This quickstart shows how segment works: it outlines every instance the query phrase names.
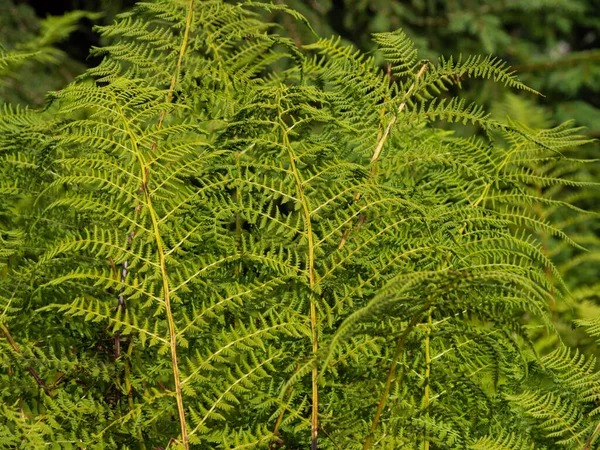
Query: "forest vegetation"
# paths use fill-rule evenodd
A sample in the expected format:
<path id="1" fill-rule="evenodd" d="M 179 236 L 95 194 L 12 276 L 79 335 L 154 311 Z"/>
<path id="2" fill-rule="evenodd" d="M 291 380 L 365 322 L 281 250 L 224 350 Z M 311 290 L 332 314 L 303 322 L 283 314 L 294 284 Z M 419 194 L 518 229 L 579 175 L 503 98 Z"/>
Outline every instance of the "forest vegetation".
<path id="1" fill-rule="evenodd" d="M 597 141 L 600 120 L 600 24 L 595 1 L 395 1 L 287 0 L 283 1 L 159 0 L 141 2 L 65 1 L 66 13 L 47 3 L 4 0 L 0 12 L 0 449 L 357 449 L 588 450 L 600 448 L 600 373 L 596 363 L 600 336 L 600 260 Z"/>

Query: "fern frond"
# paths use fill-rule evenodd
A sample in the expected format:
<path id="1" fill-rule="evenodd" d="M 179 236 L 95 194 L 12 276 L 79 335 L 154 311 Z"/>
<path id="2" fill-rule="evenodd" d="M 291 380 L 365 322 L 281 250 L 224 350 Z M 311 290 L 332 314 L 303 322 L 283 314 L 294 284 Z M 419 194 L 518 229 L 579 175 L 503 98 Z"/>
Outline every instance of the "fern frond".
<path id="1" fill-rule="evenodd" d="M 377 33 L 373 34 L 373 39 L 378 45 L 384 57 L 391 65 L 391 70 L 394 75 L 401 77 L 408 75 L 414 70 L 417 59 L 417 51 L 413 43 L 401 29 L 388 33 Z"/>

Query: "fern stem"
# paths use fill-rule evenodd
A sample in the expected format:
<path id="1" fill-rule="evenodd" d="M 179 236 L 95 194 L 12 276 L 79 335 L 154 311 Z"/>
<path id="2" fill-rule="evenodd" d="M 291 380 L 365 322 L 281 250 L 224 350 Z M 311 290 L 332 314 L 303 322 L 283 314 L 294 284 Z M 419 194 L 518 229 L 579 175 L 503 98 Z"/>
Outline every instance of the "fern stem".
<path id="1" fill-rule="evenodd" d="M 500 173 L 508 163 L 512 155 L 517 152 L 523 143 L 519 143 L 511 151 L 506 154 L 503 160 L 496 169 L 496 175 L 499 175 Z M 471 204 L 472 207 L 477 207 L 480 203 L 484 202 L 490 189 L 492 185 L 492 181 L 485 184 L 485 186 L 480 196 L 476 201 Z M 461 235 L 465 228 L 464 226 L 460 231 Z"/>
<path id="2" fill-rule="evenodd" d="M 238 209 L 235 215 L 235 244 L 238 254 L 241 253 L 242 222 L 241 214 Z M 234 200 L 237 204 L 240 209 L 242 208 L 241 190 L 237 182 L 234 194 Z M 241 155 L 238 151 L 235 156 L 236 163 L 236 167 L 240 180 L 242 176 L 240 164 L 240 159 Z M 241 260 L 236 263 L 234 270 L 234 274 L 236 278 L 239 278 L 240 273 L 241 269 Z"/>
<path id="3" fill-rule="evenodd" d="M 595 437 L 600 430 L 600 422 L 599 422 L 590 436 L 587 441 L 583 450 L 591 450 L 591 446 L 593 442 Z"/>
<path id="4" fill-rule="evenodd" d="M 298 197 L 301 203 L 305 222 L 308 244 L 308 273 L 310 292 L 310 319 L 311 329 L 312 351 L 314 358 L 311 377 L 312 393 L 311 436 L 311 450 L 317 450 L 318 432 L 318 364 L 316 356 L 318 351 L 318 334 L 317 313 L 315 295 L 315 277 L 314 244 L 312 229 L 312 225 L 308 201 L 304 193 L 303 185 L 301 177 L 296 165 L 295 159 L 289 139 L 286 126 L 281 117 L 283 113 L 280 107 L 280 115 L 279 119 L 283 134 L 284 145 L 287 149 L 290 162 L 290 167 L 296 183 L 298 192 Z"/>
<path id="5" fill-rule="evenodd" d="M 273 430 L 273 435 L 278 436 L 279 431 L 279 427 L 280 427 L 284 416 L 285 410 L 284 408 L 281 413 L 279 415 L 277 419 Z M 292 388 L 291 386 L 286 390 L 284 398 L 292 393 Z"/>
<path id="6" fill-rule="evenodd" d="M 159 265 L 161 276 L 165 307 L 169 331 L 169 342 L 173 375 L 176 393 L 176 398 L 182 443 L 185 450 L 189 450 L 188 436 L 178 364 L 177 351 L 177 334 L 170 301 L 170 288 L 166 265 L 166 257 L 159 226 L 159 220 L 153 206 L 148 184 L 150 170 L 139 149 L 136 141 L 132 136 L 127 124 L 126 129 L 132 140 L 133 147 L 137 156 L 142 176 L 142 185 L 139 192 L 144 193 L 146 204 L 153 226 L 153 231 L 159 259 Z M 184 55 L 187 47 L 193 16 L 195 0 L 190 0 L 183 39 L 175 71 L 171 80 L 166 100 L 167 104 L 171 102 L 176 82 L 181 69 Z M 157 129 L 161 129 L 167 112 L 162 111 L 157 124 Z M 127 262 L 124 262 L 120 280 L 123 284 L 127 273 Z M 135 232 L 128 234 L 128 245 L 130 246 Z M 120 294 L 118 306 L 124 308 L 124 300 Z M 150 149 L 155 150 L 158 141 L 154 140 Z M 141 204 L 136 207 L 136 213 L 140 212 Z M 116 343 L 118 353 L 120 344 Z M 117 334 L 117 338 L 121 337 Z"/>
<path id="7" fill-rule="evenodd" d="M 424 392 L 422 405 L 424 410 L 428 407 L 430 402 L 430 384 L 431 364 L 430 339 L 431 332 L 432 326 L 432 308 L 429 308 L 428 315 L 426 332 L 425 343 L 425 364 L 426 364 L 424 380 Z M 424 435 L 423 450 L 429 450 L 429 443 L 427 430 L 425 430 Z"/>
<path id="8" fill-rule="evenodd" d="M 173 375 L 176 392 L 176 397 L 183 447 L 187 450 L 189 449 L 185 411 L 177 358 L 177 349 L 176 330 L 170 302 L 170 296 L 169 283 L 166 266 L 165 254 L 160 233 L 157 215 L 152 206 L 152 202 L 148 188 L 146 179 L 143 187 L 145 191 L 148 208 L 153 225 L 159 258 L 166 313 L 168 322 Z M 187 47 L 193 16 L 195 0 L 190 0 L 188 7 L 188 11 L 183 39 L 175 72 L 172 77 L 171 82 L 167 96 L 167 103 L 171 102 L 173 95 L 175 85 L 182 66 L 183 58 Z M 161 127 L 165 116 L 164 110 L 159 117 L 158 129 Z M 143 175 L 147 178 L 147 172 Z"/>
<path id="9" fill-rule="evenodd" d="M 166 314 L 169 331 L 169 341 L 171 354 L 172 366 L 176 394 L 176 398 L 182 438 L 182 445 L 187 450 L 189 449 L 187 429 L 185 415 L 185 410 L 183 402 L 183 396 L 181 388 L 181 383 L 178 366 L 177 353 L 176 329 L 171 307 L 170 296 L 170 288 L 166 265 L 166 261 L 165 254 L 159 227 L 157 215 L 152 205 L 152 201 L 146 184 L 145 186 L 146 200 L 148 207 L 149 214 L 153 224 L 154 232 L 159 260 Z"/>
<path id="10" fill-rule="evenodd" d="M 273 430 L 273 435 L 278 436 L 279 431 L 285 412 L 285 408 L 284 408 L 279 415 L 277 419 Z M 291 396 L 293 391 L 293 387 L 291 384 L 285 391 L 283 398 L 285 400 L 286 396 L 289 399 Z M 297 363 L 295 371 L 293 376 L 295 376 L 301 368 L 302 367 L 298 364 Z"/>
<path id="11" fill-rule="evenodd" d="M 328 432 L 322 427 L 321 426 L 321 430 L 325 436 L 329 439 L 336 449 L 341 450 L 341 448 L 334 440 Z"/>
<path id="12" fill-rule="evenodd" d="M 188 6 L 188 14 L 187 14 L 185 27 L 183 39 L 179 54 L 178 60 L 175 72 L 173 73 L 167 96 L 167 103 L 170 103 L 172 99 L 174 90 L 177 80 L 179 73 L 180 73 L 184 55 L 186 50 L 189 39 L 189 34 L 192 24 L 195 0 L 190 0 Z M 158 124 L 158 128 L 160 129 L 166 113 L 167 112 L 163 111 L 160 116 Z"/>
<path id="13" fill-rule="evenodd" d="M 407 339 L 410 333 L 421 319 L 423 313 L 430 307 L 429 303 L 416 314 L 412 318 L 398 339 L 394 353 L 392 357 L 392 362 L 389 368 L 384 389 L 382 394 L 377 404 L 378 405 L 367 437 L 363 446 L 363 450 L 367 450 L 371 448 L 373 440 L 374 432 L 377 427 L 388 397 L 391 387 L 398 361 L 398 359 L 402 353 Z"/>
<path id="14" fill-rule="evenodd" d="M 126 304 L 124 296 L 125 283 L 128 272 L 128 259 L 122 262 L 120 278 L 121 285 L 115 314 L 118 319 L 120 313 L 125 313 L 126 309 Z M 114 356 L 116 361 L 120 357 L 121 351 L 121 330 L 116 330 L 114 337 Z M 135 230 L 127 234 L 127 251 L 131 250 L 133 238 L 135 234 Z M 117 401 L 120 401 L 121 395 L 120 388 L 117 392 Z M 126 384 L 128 379 L 127 368 L 125 374 L 126 380 Z M 136 207 L 136 212 L 139 212 L 140 208 Z M 127 400 L 131 402 L 131 399 Z"/>
<path id="15" fill-rule="evenodd" d="M 423 75 L 429 63 L 425 62 L 420 69 L 414 81 L 406 92 L 403 96 L 402 102 L 399 106 L 397 113 L 392 118 L 388 124 L 375 150 L 370 163 L 374 163 L 378 159 L 383 148 L 386 142 L 392 127 L 395 123 L 405 107 L 408 100 L 418 81 Z"/>
<path id="16" fill-rule="evenodd" d="M 382 135 L 378 137 L 378 143 L 371 159 L 370 163 L 372 166 L 369 176 L 369 180 L 373 179 L 376 173 L 378 160 L 392 127 L 395 123 L 405 107 L 409 97 L 414 89 L 418 80 L 423 76 L 428 65 L 428 62 L 425 62 L 417 74 L 415 80 L 403 96 L 402 101 L 398 108 L 396 115 L 393 116 Z M 338 249 L 343 248 L 350 234 L 352 226 L 352 221 L 346 230 L 345 230 L 338 246 Z M 357 228 L 359 229 L 365 220 L 365 215 L 361 214 Z M 354 198 L 354 202 L 357 202 L 360 198 L 360 193 L 357 193 Z M 389 75 L 389 66 L 388 68 L 388 77 Z"/>
<path id="17" fill-rule="evenodd" d="M 0 324 L 0 329 L 3 333 L 14 351 L 20 355 L 22 355 L 22 351 L 16 343 L 12 337 L 9 331 L 4 324 Z M 33 367 L 27 367 L 28 372 L 32 375 L 36 382 L 44 391 L 48 395 L 50 395 L 50 392 L 46 384 L 39 375 Z"/>

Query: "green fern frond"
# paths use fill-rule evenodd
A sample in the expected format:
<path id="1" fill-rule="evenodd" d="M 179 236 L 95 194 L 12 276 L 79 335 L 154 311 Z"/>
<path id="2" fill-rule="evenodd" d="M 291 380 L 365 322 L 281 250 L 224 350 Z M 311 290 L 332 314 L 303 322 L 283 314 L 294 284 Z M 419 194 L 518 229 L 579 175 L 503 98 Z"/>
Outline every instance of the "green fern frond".
<path id="1" fill-rule="evenodd" d="M 534 443 L 530 442 L 525 438 L 517 436 L 513 433 L 509 434 L 501 434 L 496 437 L 488 436 L 480 438 L 469 446 L 470 449 L 477 450 L 532 450 L 536 448 Z"/>
<path id="2" fill-rule="evenodd" d="M 401 77 L 409 75 L 414 70 L 417 59 L 417 51 L 413 43 L 401 29 L 388 33 L 377 33 L 373 34 L 373 39 L 378 45 L 386 61 L 391 62 L 391 70 L 394 75 Z"/>

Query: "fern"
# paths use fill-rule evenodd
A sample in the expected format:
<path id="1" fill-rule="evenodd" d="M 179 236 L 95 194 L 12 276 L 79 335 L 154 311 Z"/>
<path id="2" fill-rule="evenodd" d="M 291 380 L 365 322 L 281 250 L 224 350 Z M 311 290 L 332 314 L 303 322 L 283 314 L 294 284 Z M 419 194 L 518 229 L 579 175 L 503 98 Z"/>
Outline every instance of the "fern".
<path id="1" fill-rule="evenodd" d="M 369 58 L 331 38 L 301 47 L 277 35 L 258 11 L 284 11 L 297 21 L 305 19 L 282 5 L 162 0 L 142 3 L 98 31 L 112 43 L 94 52 L 105 59 L 63 89 L 49 94 L 46 112 L 6 109 L 0 121 L 0 153 L 11 169 L 2 169 L 2 196 L 31 199 L 31 214 L 0 237 L 11 247 L 0 254 L 3 261 L 18 249 L 28 249 L 0 281 L 6 337 L 15 346 L 3 348 L 3 364 L 13 371 L 2 379 L 6 411 L 1 425 L 25 434 L 32 424 L 15 417 L 12 405 L 18 400 L 42 426 L 39 432 L 57 444 L 95 448 L 176 446 L 182 448 L 413 448 L 520 448 L 583 445 L 594 429 L 586 414 L 596 398 L 594 365 L 564 350 L 532 361 L 523 314 L 535 315 L 552 332 L 547 303 L 565 293 L 565 283 L 535 233 L 552 235 L 575 248 L 581 248 L 556 223 L 531 211 L 531 204 L 569 207 L 568 201 L 548 199 L 530 189 L 533 182 L 586 188 L 588 184 L 533 171 L 539 160 L 566 161 L 565 150 L 586 142 L 569 123 L 546 131 L 492 118 L 481 108 L 445 91 L 461 75 L 494 79 L 509 87 L 526 89 L 502 63 L 490 57 L 432 63 L 420 60 L 413 45 L 401 31 L 374 36 L 392 69 L 388 75 Z M 524 390 L 532 364 L 574 393 L 570 399 L 553 389 Z M 482 132 L 465 139 L 439 125 L 441 121 L 475 124 Z M 524 419 L 528 414 L 541 421 L 538 434 Z"/>

